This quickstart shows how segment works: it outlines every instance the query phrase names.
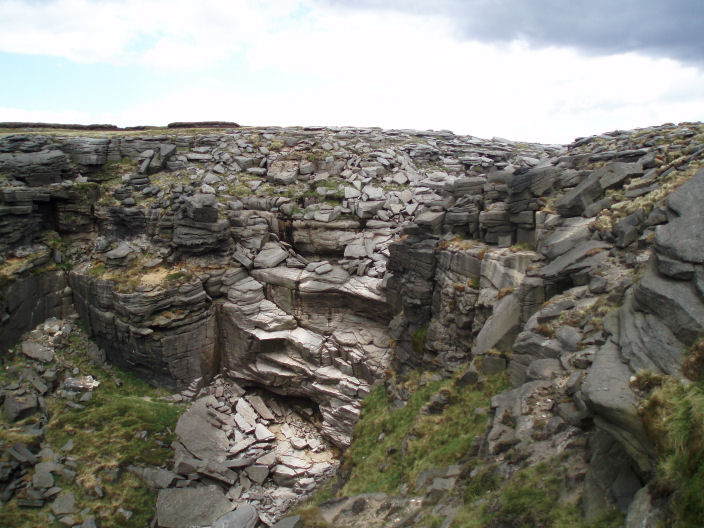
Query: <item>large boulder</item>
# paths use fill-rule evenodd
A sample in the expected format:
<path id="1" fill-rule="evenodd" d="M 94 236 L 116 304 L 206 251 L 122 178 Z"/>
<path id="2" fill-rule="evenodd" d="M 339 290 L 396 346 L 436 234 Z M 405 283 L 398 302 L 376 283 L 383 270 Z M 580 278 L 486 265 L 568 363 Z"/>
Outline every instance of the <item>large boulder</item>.
<path id="1" fill-rule="evenodd" d="M 245 504 L 237 508 L 237 509 L 226 514 L 215 522 L 212 528 L 254 528 L 259 520 L 257 510 L 249 504 Z"/>
<path id="2" fill-rule="evenodd" d="M 181 417 L 177 423 L 175 431 L 181 443 L 192 455 L 201 460 L 213 460 L 224 459 L 229 443 L 226 433 L 222 430 L 213 426 L 208 419 L 208 415 L 206 397 L 195 402 Z"/>
<path id="3" fill-rule="evenodd" d="M 652 258 L 642 278 L 637 284 L 634 291 L 635 306 L 638 310 L 655 315 L 661 319 L 681 342 L 689 346 L 704 333 L 704 305 L 693 283 L 673 279 L 660 275 L 657 271 L 655 259 Z"/>
<path id="4" fill-rule="evenodd" d="M 232 505 L 218 486 L 212 485 L 194 488 L 171 488 L 161 490 L 158 495 L 156 509 L 157 525 L 161 528 L 189 528 L 207 526 L 211 525 L 217 520 L 232 509 Z"/>
<path id="5" fill-rule="evenodd" d="M 582 393 L 589 408 L 595 415 L 596 425 L 612 434 L 621 444 L 638 465 L 641 471 L 646 472 L 653 468 L 654 451 L 646 433 L 637 409 L 637 400 L 629 385 L 629 380 L 632 372 L 621 358 L 618 345 L 612 341 L 608 341 L 598 352 L 582 386 Z"/>
<path id="6" fill-rule="evenodd" d="M 218 217 L 217 202 L 215 195 L 211 194 L 196 193 L 192 196 L 185 198 L 186 213 L 189 218 L 196 222 L 212 223 L 217 221 Z"/>
<path id="7" fill-rule="evenodd" d="M 472 353 L 475 355 L 485 354 L 490 348 L 497 348 L 503 351 L 507 351 L 510 347 L 519 331 L 520 326 L 521 312 L 519 300 L 517 294 L 511 294 L 501 299 L 496 305 L 493 313 L 483 326 L 476 339 L 472 348 Z"/>
<path id="8" fill-rule="evenodd" d="M 671 193 L 668 198 L 668 207 L 678 215 L 665 224 L 657 227 L 656 234 L 656 248 L 658 252 L 677 260 L 697 264 L 704 263 L 704 214 L 701 204 L 704 197 L 704 169 L 700 169 L 690 180 Z"/>
<path id="9" fill-rule="evenodd" d="M 267 180 L 272 183 L 275 184 L 287 185 L 295 182 L 298 174 L 299 166 L 299 162 L 296 160 L 277 160 L 272 163 L 267 172 Z"/>
<path id="10" fill-rule="evenodd" d="M 262 249 L 255 258 L 253 264 L 255 268 L 271 268 L 277 266 L 289 257 L 288 252 L 284 250 L 281 246 L 274 242 L 268 242 Z"/>

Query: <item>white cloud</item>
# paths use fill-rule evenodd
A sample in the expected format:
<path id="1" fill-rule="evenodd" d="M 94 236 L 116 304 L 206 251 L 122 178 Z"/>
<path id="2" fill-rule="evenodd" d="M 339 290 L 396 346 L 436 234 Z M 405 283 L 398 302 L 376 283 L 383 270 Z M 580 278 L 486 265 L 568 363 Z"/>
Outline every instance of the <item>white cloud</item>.
<path id="1" fill-rule="evenodd" d="M 270 27 L 289 15 L 298 3 L 284 0 L 267 0 L 254 3 L 243 0 L 201 0 L 197 3 L 190 0 L 58 0 L 35 2 L 0 0 L 0 50 L 13 53 L 42 54 L 61 57 L 83 63 L 141 64 L 156 67 L 173 63 L 173 58 L 185 53 L 186 60 L 196 57 L 200 66 L 226 58 L 241 50 L 246 43 L 255 41 L 268 32 Z M 179 67 L 189 66 L 184 59 Z"/>
<path id="2" fill-rule="evenodd" d="M 118 114 L 106 108 L 92 113 L 82 108 L 71 121 L 110 121 L 120 125 L 161 124 L 178 120 L 225 119 L 251 125 L 318 124 L 447 129 L 487 137 L 495 135 L 529 141 L 568 142 L 576 136 L 669 121 L 704 119 L 704 75 L 698 70 L 668 59 L 655 59 L 633 53 L 604 57 L 585 57 L 572 50 L 551 48 L 535 50 L 519 42 L 501 46 L 456 40 L 451 19 L 378 11 L 372 12 L 323 7 L 312 1 L 224 2 L 103 1 L 63 0 L 38 9 L 34 3 L 0 2 L 4 15 L 0 24 L 0 48 L 4 51 L 53 54 L 79 61 L 131 64 L 183 72 L 170 91 Z M 240 74 L 234 85 L 223 69 L 236 66 Z M 14 113 L 0 110 L 3 120 Z"/>

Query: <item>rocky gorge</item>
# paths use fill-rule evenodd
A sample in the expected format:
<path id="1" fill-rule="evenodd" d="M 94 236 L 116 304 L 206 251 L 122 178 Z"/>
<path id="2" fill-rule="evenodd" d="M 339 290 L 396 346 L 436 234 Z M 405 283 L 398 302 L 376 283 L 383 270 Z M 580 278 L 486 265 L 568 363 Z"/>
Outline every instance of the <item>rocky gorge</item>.
<path id="1" fill-rule="evenodd" d="M 132 130 L 0 129 L 0 296 L 3 426 L 0 484 L 4 509 L 32 512 L 26 526 L 54 522 L 70 526 L 311 526 L 686 526 L 704 507 L 686 489 L 696 478 L 700 452 L 687 452 L 694 476 L 668 469 L 682 449 L 668 435 L 682 400 L 688 405 L 689 438 L 698 439 L 704 327 L 704 245 L 700 204 L 704 194 L 704 124 L 683 123 L 584 137 L 569 145 L 542 145 L 425 131 L 318 127 L 262 128 L 202 123 L 201 128 Z M 135 437 L 165 451 L 158 458 L 126 460 L 101 471 L 120 489 L 120 472 L 139 479 L 156 500 L 139 507 L 117 497 L 110 506 L 98 505 L 100 482 L 79 477 L 84 460 L 58 445 L 52 429 L 100 405 L 101 392 L 118 395 L 123 370 L 163 391 L 146 398 L 174 423 Z M 554 500 L 539 511 L 515 506 L 530 488 Z"/>

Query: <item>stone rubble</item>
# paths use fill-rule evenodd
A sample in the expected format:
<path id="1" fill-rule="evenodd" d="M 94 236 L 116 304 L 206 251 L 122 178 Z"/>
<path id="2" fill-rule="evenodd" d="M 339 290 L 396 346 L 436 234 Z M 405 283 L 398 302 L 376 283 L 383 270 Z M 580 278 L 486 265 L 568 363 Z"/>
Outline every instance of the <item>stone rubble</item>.
<path id="1" fill-rule="evenodd" d="M 186 521 L 179 523 L 172 519 L 173 510 L 169 505 L 176 502 L 187 512 L 189 502 L 202 500 L 200 495 L 191 497 L 191 489 L 214 486 L 230 500 L 237 512 L 246 507 L 253 508 L 258 519 L 269 527 L 286 511 L 305 498 L 321 483 L 329 479 L 337 469 L 338 451 L 326 442 L 320 431 L 320 417 L 316 417 L 310 402 L 302 400 L 296 403 L 243 389 L 233 380 L 218 375 L 210 385 L 202 387 L 202 380 L 194 380 L 193 384 L 173 399 L 194 401 L 179 420 L 175 430 L 179 440 L 173 444 L 175 455 L 173 473 L 168 472 L 168 485 L 153 485 L 160 489 L 159 500 L 164 508 L 157 508 L 157 521 L 161 527 L 178 528 L 189 526 Z M 145 479 L 155 479 L 149 475 L 143 475 Z"/>
<path id="2" fill-rule="evenodd" d="M 0 499 L 4 504 L 15 497 L 19 506 L 30 508 L 40 508 L 48 503 L 51 513 L 51 521 L 56 520 L 66 525 L 90 528 L 96 526 L 91 510 L 76 512 L 74 493 L 56 485 L 56 478 L 60 476 L 65 481 L 72 482 L 76 476 L 76 461 L 70 454 L 74 444 L 71 439 L 61 448 L 49 446 L 45 439 L 46 425 L 49 421 L 48 398 L 63 398 L 68 406 L 80 410 L 82 405 L 73 401 L 78 394 L 89 395 L 101 384 L 91 376 L 72 377 L 77 373 L 57 360 L 53 347 L 64 344 L 73 330 L 73 322 L 68 320 L 48 319 L 27 335 L 17 348 L 19 352 L 31 361 L 21 372 L 10 372 L 10 379 L 15 375 L 18 381 L 0 386 L 0 399 L 3 403 L 4 418 L 10 422 L 24 421 L 21 430 L 33 439 L 30 445 L 20 442 L 0 445 Z"/>

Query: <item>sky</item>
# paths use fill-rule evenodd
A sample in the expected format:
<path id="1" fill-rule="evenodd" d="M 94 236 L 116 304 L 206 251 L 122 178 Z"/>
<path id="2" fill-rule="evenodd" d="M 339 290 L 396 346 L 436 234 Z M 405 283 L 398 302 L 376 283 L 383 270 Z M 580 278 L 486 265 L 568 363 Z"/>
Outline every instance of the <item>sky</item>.
<path id="1" fill-rule="evenodd" d="M 227 120 L 250 126 L 326 125 L 449 130 L 459 134 L 548 143 L 567 143 L 580 136 L 674 122 L 704 120 L 704 0 L 145 0 L 0 0 L 0 121 L 30 121 L 76 123 L 111 123 L 119 126 L 162 125 L 175 121 Z"/>

